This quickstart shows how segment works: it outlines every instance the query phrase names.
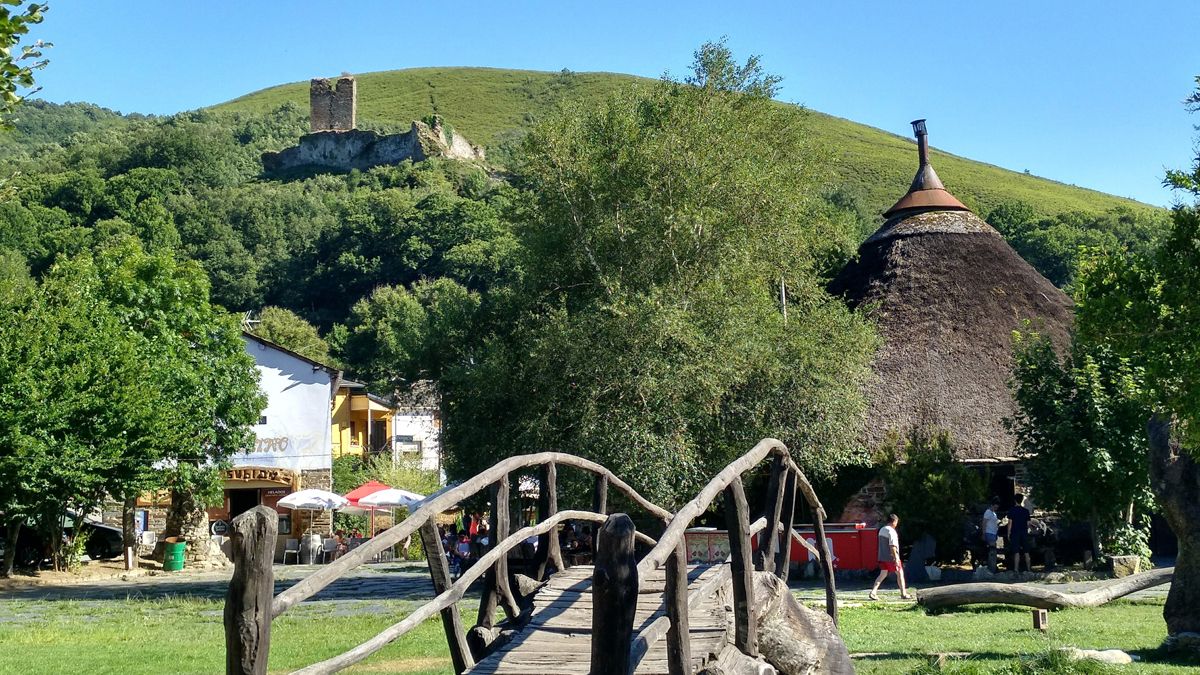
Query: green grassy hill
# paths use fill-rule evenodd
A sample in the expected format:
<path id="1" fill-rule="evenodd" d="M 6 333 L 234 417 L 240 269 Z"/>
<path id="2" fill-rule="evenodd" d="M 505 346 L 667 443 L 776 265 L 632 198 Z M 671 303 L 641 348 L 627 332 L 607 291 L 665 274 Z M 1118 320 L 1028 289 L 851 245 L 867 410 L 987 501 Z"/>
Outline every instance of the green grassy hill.
<path id="1" fill-rule="evenodd" d="M 608 73 L 583 73 L 569 74 L 484 68 L 423 68 L 356 75 L 358 83 L 358 113 L 361 126 L 406 124 L 436 111 L 457 131 L 473 142 L 492 147 L 519 128 L 528 126 L 553 107 L 557 101 L 568 99 L 598 100 L 616 88 L 647 79 Z M 834 151 L 839 182 L 863 201 L 865 207 L 876 214 L 883 211 L 905 192 L 917 166 L 913 141 L 844 119 L 818 113 L 812 116 L 812 131 Z M 983 214 L 1001 201 L 1022 200 L 1047 216 L 1072 211 L 1100 212 L 1122 205 L 1138 209 L 1154 208 L 1135 201 L 1008 170 L 934 150 L 933 161 L 944 183 L 960 200 Z M 275 86 L 213 107 L 218 110 L 264 112 L 289 101 L 307 110 L 308 82 Z"/>

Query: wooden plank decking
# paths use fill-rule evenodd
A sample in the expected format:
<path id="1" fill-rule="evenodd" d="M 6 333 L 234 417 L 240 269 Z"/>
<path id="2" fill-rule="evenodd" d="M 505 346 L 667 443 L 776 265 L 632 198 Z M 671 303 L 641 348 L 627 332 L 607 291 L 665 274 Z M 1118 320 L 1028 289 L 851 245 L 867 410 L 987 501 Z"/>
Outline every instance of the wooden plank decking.
<path id="1" fill-rule="evenodd" d="M 478 663 L 469 673 L 515 675 L 580 675 L 588 672 L 591 652 L 592 599 L 591 592 L 592 566 L 577 566 L 553 575 L 535 596 L 533 613 L 529 623 L 509 643 Z M 697 671 L 714 656 L 722 651 L 727 641 L 728 619 L 723 605 L 714 593 L 689 614 L 693 673 Z M 664 614 L 663 597 L 666 582 L 662 570 L 639 582 L 639 599 L 634 621 L 634 635 Z M 635 673 L 643 675 L 668 675 L 666 641 L 660 640 L 652 646 Z M 702 565 L 689 567 L 689 588 L 695 588 L 720 571 L 720 565 Z"/>

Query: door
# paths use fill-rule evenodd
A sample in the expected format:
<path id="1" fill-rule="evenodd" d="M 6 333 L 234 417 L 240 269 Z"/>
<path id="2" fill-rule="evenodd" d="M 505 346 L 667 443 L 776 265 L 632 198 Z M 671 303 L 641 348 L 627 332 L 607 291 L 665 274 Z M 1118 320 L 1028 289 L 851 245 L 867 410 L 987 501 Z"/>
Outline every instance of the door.
<path id="1" fill-rule="evenodd" d="M 230 503 L 229 506 L 229 516 L 230 520 L 247 511 L 259 505 L 259 489 L 230 489 L 228 493 Z"/>

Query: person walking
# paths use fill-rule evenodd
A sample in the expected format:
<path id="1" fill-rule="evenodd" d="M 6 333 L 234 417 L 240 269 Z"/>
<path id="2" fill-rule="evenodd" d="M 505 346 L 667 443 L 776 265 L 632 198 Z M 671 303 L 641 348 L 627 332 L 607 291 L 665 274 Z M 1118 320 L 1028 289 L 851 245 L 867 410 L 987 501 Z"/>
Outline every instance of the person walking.
<path id="1" fill-rule="evenodd" d="M 1028 529 L 1031 516 L 1030 512 L 1024 505 L 1025 496 L 1019 492 L 1015 497 L 1015 505 L 1008 511 L 1008 527 L 1006 535 L 1012 569 L 1020 575 L 1022 554 L 1024 557 L 1026 570 L 1032 573 L 1028 537 Z"/>
<path id="2" fill-rule="evenodd" d="M 869 596 L 873 600 L 878 600 L 878 590 L 881 584 L 886 578 L 889 572 L 896 574 L 902 599 L 912 599 L 907 590 L 899 550 L 899 537 L 896 528 L 899 522 L 899 516 L 893 513 L 889 516 L 887 525 L 880 529 L 878 537 L 878 553 L 877 558 L 880 569 L 880 573 L 875 581 Z"/>
<path id="3" fill-rule="evenodd" d="M 997 544 L 999 524 L 999 519 L 996 513 L 1000 506 L 999 497 L 992 497 L 982 517 L 982 533 L 987 549 L 988 568 L 993 573 L 997 572 Z"/>

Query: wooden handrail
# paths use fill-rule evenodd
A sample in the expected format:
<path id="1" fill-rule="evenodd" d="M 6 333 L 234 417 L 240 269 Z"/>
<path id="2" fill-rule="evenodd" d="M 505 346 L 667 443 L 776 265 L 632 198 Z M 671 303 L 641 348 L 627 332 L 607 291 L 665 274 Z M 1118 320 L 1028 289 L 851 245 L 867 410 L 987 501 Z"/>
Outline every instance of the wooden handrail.
<path id="1" fill-rule="evenodd" d="M 523 528 L 512 534 L 487 552 L 448 589 L 410 614 L 406 618 L 384 630 L 374 637 L 342 654 L 293 672 L 292 675 L 323 675 L 335 672 L 361 661 L 414 628 L 427 619 L 461 599 L 471 584 L 488 570 L 499 559 L 529 537 L 547 532 L 567 520 L 581 520 L 604 523 L 608 517 L 586 511 L 564 510 L 535 525 Z M 640 541 L 653 545 L 656 540 L 640 532 L 635 535 Z"/>
<path id="2" fill-rule="evenodd" d="M 651 647 L 659 640 L 666 636 L 670 626 L 669 616 L 663 615 L 656 619 L 640 631 L 634 638 L 631 650 L 629 673 L 634 672 Z M 728 565 L 723 565 L 721 570 L 703 585 L 688 593 L 688 606 L 689 610 L 696 608 L 730 579 L 732 574 Z M 761 517 L 748 528 L 751 537 L 768 527 L 766 517 Z"/>
<path id="3" fill-rule="evenodd" d="M 689 527 L 694 519 L 706 511 L 713 501 L 734 479 L 755 466 L 770 454 L 787 455 L 787 448 L 782 442 L 776 439 L 767 438 L 762 440 L 745 454 L 731 462 L 708 483 L 695 498 L 680 508 L 670 520 L 670 524 L 661 536 L 657 545 L 643 558 L 638 567 L 639 577 L 644 578 L 652 571 L 662 566 L 675 547 L 683 538 L 685 530 Z"/>
<path id="4" fill-rule="evenodd" d="M 544 452 L 508 458 L 452 488 L 444 489 L 430 496 L 405 520 L 373 538 L 276 596 L 272 603 L 272 618 L 278 617 L 292 607 L 310 597 L 349 571 L 375 558 L 380 552 L 413 535 L 426 520 L 488 487 L 505 475 L 526 468 L 552 462 L 562 466 L 570 466 L 604 476 L 607 484 L 618 489 L 644 510 L 663 520 L 670 520 L 672 516 L 670 512 L 651 502 L 602 465 L 577 456 L 554 452 Z"/>
<path id="5" fill-rule="evenodd" d="M 682 543 L 686 530 L 695 518 L 708 509 L 717 496 L 736 484 L 739 488 L 742 474 L 752 469 L 769 456 L 779 458 L 772 468 L 772 481 L 779 489 L 770 529 L 778 529 L 781 519 L 787 535 L 784 539 L 782 550 L 772 551 L 776 546 L 777 534 L 771 534 L 768 556 L 773 552 L 774 561 L 764 560 L 786 584 L 788 575 L 796 492 L 802 493 L 813 509 L 819 541 L 819 550 L 826 581 L 827 611 L 837 623 L 837 606 L 831 554 L 824 536 L 823 522 L 825 511 L 809 481 L 792 459 L 785 445 L 777 439 L 765 438 L 745 454 L 731 462 L 706 485 L 695 498 L 679 509 L 669 522 L 658 543 L 639 563 L 636 577 L 643 578 L 666 563 Z M 687 649 L 688 638 L 680 631 L 673 631 L 673 638 L 667 652 L 676 662 L 669 665 L 671 672 L 682 671 L 688 667 L 683 654 Z M 681 599 L 678 594 L 687 595 L 686 581 L 673 580 L 669 574 L 666 583 L 684 586 L 670 596 L 676 606 L 667 608 L 677 615 L 691 606 L 691 598 Z M 740 623 L 748 625 L 739 626 L 739 640 L 746 643 L 738 646 L 753 652 L 752 629 L 747 623 L 753 619 L 752 612 L 742 612 L 737 617 Z M 747 596 L 744 602 L 750 607 L 754 600 L 748 596 L 751 575 L 743 569 L 743 577 L 739 579 Z M 751 536 L 750 527 L 738 533 L 740 545 L 748 549 Z M 779 514 L 779 506 L 783 506 L 783 513 Z"/>

